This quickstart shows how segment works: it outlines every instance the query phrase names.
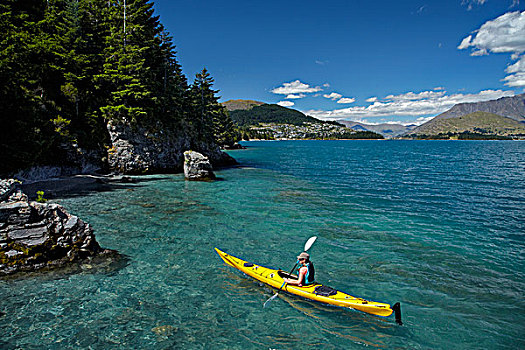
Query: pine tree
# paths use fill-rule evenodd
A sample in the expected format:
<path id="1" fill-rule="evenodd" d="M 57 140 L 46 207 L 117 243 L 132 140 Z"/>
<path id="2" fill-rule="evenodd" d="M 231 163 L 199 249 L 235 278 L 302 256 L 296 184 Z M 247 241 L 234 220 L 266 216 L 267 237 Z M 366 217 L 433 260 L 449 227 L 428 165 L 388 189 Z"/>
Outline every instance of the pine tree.
<path id="1" fill-rule="evenodd" d="M 130 124 L 139 124 L 150 129 L 186 133 L 204 147 L 215 142 L 228 145 L 234 137 L 233 124 L 226 111 L 218 102 L 217 91 L 212 89 L 213 79 L 205 69 L 199 74 L 190 88 L 178 62 L 172 39 L 154 14 L 153 5 L 147 0 L 4 0 L 0 4 L 0 115 L 3 127 L 0 131 L 0 173 L 40 164 L 60 164 L 74 143 L 84 149 L 103 150 L 108 141 L 107 122 L 114 121 Z"/>
<path id="2" fill-rule="evenodd" d="M 56 114 L 55 92 L 56 80 L 60 75 L 60 70 L 57 65 L 56 44 L 52 36 L 44 32 L 47 25 L 45 16 L 47 4 L 42 1 L 22 1 L 11 0 L 0 3 L 0 29 L 1 33 L 0 56 L 0 112 L 2 127 L 0 131 L 0 173 L 26 166 L 35 160 L 45 157 L 53 142 L 54 128 L 50 121 Z"/>
<path id="3" fill-rule="evenodd" d="M 157 119 L 162 121 L 167 124 L 179 128 L 183 128 L 189 107 L 188 94 L 188 85 L 187 80 L 182 71 L 182 69 L 176 58 L 176 54 L 175 47 L 172 42 L 172 38 L 167 31 L 162 30 L 159 37 L 160 41 L 158 57 L 162 59 L 157 63 L 156 75 L 152 80 L 157 83 L 155 90 L 158 97 L 158 102 L 156 111 Z"/>
<path id="4" fill-rule="evenodd" d="M 236 129 L 233 121 L 229 115 L 225 107 L 221 106 L 218 113 L 214 115 L 213 123 L 214 133 L 214 139 L 217 144 L 223 146 L 232 146 L 236 141 L 240 140 L 240 134 Z"/>
<path id="5" fill-rule="evenodd" d="M 195 79 L 190 88 L 190 95 L 192 111 L 192 114 L 189 122 L 193 132 L 197 137 L 198 140 L 203 141 L 210 138 L 212 136 L 213 114 L 217 113 L 216 106 L 218 103 L 218 99 L 215 95 L 218 91 L 212 89 L 214 80 L 207 71 L 205 67 L 201 72 L 196 74 Z"/>
<path id="6" fill-rule="evenodd" d="M 111 120 L 138 123 L 152 115 L 156 98 L 152 95 L 151 82 L 151 68 L 148 64 L 151 59 L 149 51 L 155 38 L 157 20 L 151 17 L 152 11 L 152 5 L 146 0 L 109 1 L 109 6 L 106 12 L 106 18 L 109 22 L 110 33 L 106 40 L 106 46 L 104 50 L 105 59 L 103 72 L 95 77 L 99 90 L 104 91 L 110 95 L 104 106 L 100 106 L 100 110 L 106 120 Z"/>
<path id="7" fill-rule="evenodd" d="M 191 124 L 199 139 L 202 140 L 213 140 L 220 145 L 230 145 L 234 143 L 237 137 L 234 128 L 234 124 L 225 108 L 218 101 L 220 96 L 217 96 L 218 90 L 212 90 L 214 80 L 205 68 L 197 74 L 195 80 L 190 89 L 190 94 L 192 103 L 193 117 L 191 120 Z"/>

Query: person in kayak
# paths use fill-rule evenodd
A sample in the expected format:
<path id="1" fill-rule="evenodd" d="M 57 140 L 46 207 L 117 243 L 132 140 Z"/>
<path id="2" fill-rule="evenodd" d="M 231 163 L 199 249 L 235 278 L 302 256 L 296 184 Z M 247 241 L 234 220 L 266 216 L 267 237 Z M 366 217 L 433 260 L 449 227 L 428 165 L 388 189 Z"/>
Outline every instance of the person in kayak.
<path id="1" fill-rule="evenodd" d="M 302 252 L 298 257 L 298 262 L 302 265 L 299 269 L 299 275 L 297 279 L 284 278 L 284 282 L 292 285 L 305 286 L 314 283 L 315 271 L 313 263 L 310 261 L 310 257 L 308 253 Z"/>

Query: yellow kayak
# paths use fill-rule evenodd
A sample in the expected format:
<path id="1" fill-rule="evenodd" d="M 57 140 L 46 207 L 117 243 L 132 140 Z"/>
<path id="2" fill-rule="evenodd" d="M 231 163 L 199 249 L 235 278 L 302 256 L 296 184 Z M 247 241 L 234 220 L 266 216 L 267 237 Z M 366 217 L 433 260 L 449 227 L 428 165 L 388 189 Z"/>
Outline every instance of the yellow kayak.
<path id="1" fill-rule="evenodd" d="M 301 297 L 336 306 L 354 309 L 371 314 L 381 316 L 389 316 L 395 311 L 397 323 L 401 324 L 401 316 L 399 303 L 396 303 L 392 308 L 389 304 L 370 301 L 355 297 L 345 293 L 317 283 L 305 286 L 298 286 L 285 284 L 282 290 L 288 293 L 300 296 Z M 285 271 L 272 269 L 248 262 L 215 248 L 216 251 L 225 263 L 239 270 L 253 278 L 271 287 L 278 289 L 282 286 L 284 282 L 283 277 L 291 278 L 298 277 L 289 274 Z"/>

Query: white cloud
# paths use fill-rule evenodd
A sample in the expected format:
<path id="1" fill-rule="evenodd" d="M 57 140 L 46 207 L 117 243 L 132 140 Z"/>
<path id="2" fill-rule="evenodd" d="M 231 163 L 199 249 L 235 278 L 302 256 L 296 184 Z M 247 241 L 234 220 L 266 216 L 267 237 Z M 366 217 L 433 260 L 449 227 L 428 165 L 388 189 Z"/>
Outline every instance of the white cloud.
<path id="1" fill-rule="evenodd" d="M 475 32 L 475 36 L 471 35 L 464 38 L 457 49 L 463 49 L 472 48 L 471 56 L 482 56 L 491 53 L 512 53 L 511 59 L 519 61 L 507 68 L 506 72 L 512 74 L 504 78 L 505 84 L 512 87 L 525 86 L 525 82 L 523 78 L 525 74 L 525 64 L 520 63 L 523 58 L 522 53 L 525 52 L 525 11 L 521 12 L 517 11 L 507 13 L 495 19 L 486 22 Z M 513 71 L 509 71 L 510 67 L 514 67 Z"/>
<path id="2" fill-rule="evenodd" d="M 284 107 L 290 107 L 294 106 L 294 102 L 288 101 L 281 101 L 277 102 L 277 105 Z"/>
<path id="3" fill-rule="evenodd" d="M 298 99 L 306 97 L 306 95 L 301 93 L 302 94 L 290 94 L 286 96 L 286 99 Z"/>
<path id="4" fill-rule="evenodd" d="M 378 101 L 378 98 L 376 97 L 372 97 L 367 99 L 366 98 L 366 102 L 372 103 Z"/>
<path id="5" fill-rule="evenodd" d="M 488 52 L 499 53 L 520 53 L 525 51 L 525 12 L 516 11 L 507 13 L 493 20 L 488 21 L 481 26 L 476 32 L 475 36 L 470 35 L 463 39 L 457 49 L 465 49 L 469 47 Z"/>
<path id="6" fill-rule="evenodd" d="M 461 50 L 461 49 L 465 49 L 471 46 L 472 35 L 467 36 L 469 37 L 465 37 L 457 48 Z"/>
<path id="7" fill-rule="evenodd" d="M 521 59 L 512 65 L 508 66 L 506 70 L 504 70 L 508 73 L 517 73 L 525 71 L 525 56 L 522 56 Z"/>
<path id="8" fill-rule="evenodd" d="M 488 55 L 488 53 L 486 49 L 479 49 L 481 50 L 473 51 L 470 55 L 475 57 Z"/>
<path id="9" fill-rule="evenodd" d="M 430 98 L 434 98 L 443 96 L 446 92 L 442 90 L 443 91 L 424 91 L 419 93 L 409 92 L 404 94 L 398 95 L 389 95 L 384 99 L 396 101 L 417 100 L 421 100 Z"/>
<path id="10" fill-rule="evenodd" d="M 488 1 L 489 0 L 462 0 L 462 5 L 467 5 L 467 8 L 469 11 L 472 10 L 473 6 L 476 5 L 482 5 Z"/>
<path id="11" fill-rule="evenodd" d="M 319 119 L 328 120 L 336 120 L 343 119 L 359 121 L 363 118 L 386 117 L 405 117 L 410 116 L 424 119 L 416 119 L 416 122 L 421 122 L 431 115 L 434 116 L 446 111 L 456 104 L 468 102 L 476 102 L 492 100 L 502 97 L 515 95 L 513 91 L 493 90 L 485 90 L 475 94 L 458 94 L 446 95 L 446 91 L 442 91 L 438 93 L 431 91 L 424 91 L 416 94 L 412 92 L 400 95 L 389 95 L 383 102 L 377 101 L 367 107 L 363 106 L 358 106 L 332 110 L 328 111 L 318 110 L 314 110 L 306 111 L 305 113 Z"/>
<path id="12" fill-rule="evenodd" d="M 311 87 L 310 85 L 303 83 L 298 80 L 284 84 L 280 87 L 271 90 L 272 93 L 277 94 L 287 95 L 292 94 L 311 93 L 315 92 L 322 91 L 322 88 L 318 87 Z"/>
<path id="13" fill-rule="evenodd" d="M 336 102 L 339 104 L 347 104 L 355 102 L 355 98 L 347 98 L 345 97 L 340 99 Z"/>
<path id="14" fill-rule="evenodd" d="M 506 68 L 505 72 L 509 74 L 508 76 L 504 78 L 505 84 L 512 87 L 516 87 L 525 86 L 525 54 L 518 61 L 511 65 Z"/>
<path id="15" fill-rule="evenodd" d="M 322 96 L 328 99 L 334 100 L 334 101 L 339 99 L 343 96 L 342 95 L 335 92 L 333 92 L 329 94 L 325 94 Z"/>
<path id="16" fill-rule="evenodd" d="M 340 94 L 335 92 L 333 92 L 329 94 L 324 94 L 323 97 L 330 99 L 334 101 L 337 101 L 337 103 L 342 104 L 346 104 L 355 102 L 355 98 L 352 98 L 344 97 Z"/>
<path id="17" fill-rule="evenodd" d="M 445 90 L 445 88 L 443 87 L 437 87 L 433 88 L 434 91 L 438 91 Z"/>

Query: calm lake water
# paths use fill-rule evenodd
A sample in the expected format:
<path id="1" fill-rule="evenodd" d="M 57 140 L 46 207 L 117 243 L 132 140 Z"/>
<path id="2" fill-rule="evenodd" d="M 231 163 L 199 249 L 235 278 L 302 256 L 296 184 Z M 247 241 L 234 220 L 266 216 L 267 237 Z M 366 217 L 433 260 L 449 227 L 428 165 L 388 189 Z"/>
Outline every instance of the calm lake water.
<path id="1" fill-rule="evenodd" d="M 126 257 L 120 265 L 103 268 L 87 264 L 77 273 L 54 272 L 35 277 L 0 281 L 0 345 L 0 349 L 227 349 L 350 349 L 354 348 L 449 349 L 525 349 L 525 143 L 498 141 L 283 141 L 246 143 L 249 149 L 230 152 L 243 166 L 216 172 L 221 182 L 186 182 L 181 174 L 139 177 L 135 184 L 117 185 L 111 190 L 67 197 L 55 200 L 93 225 L 100 245 L 120 251 Z M 354 311 L 328 307 L 282 294 L 263 309 L 263 303 L 273 292 L 224 264 L 212 249 L 218 247 L 234 255 L 270 267 L 290 269 L 308 238 L 314 235 L 320 237 L 310 250 L 318 281 L 357 296 L 388 303 L 401 302 L 404 326 L 397 326 L 392 317 L 382 318 Z"/>

